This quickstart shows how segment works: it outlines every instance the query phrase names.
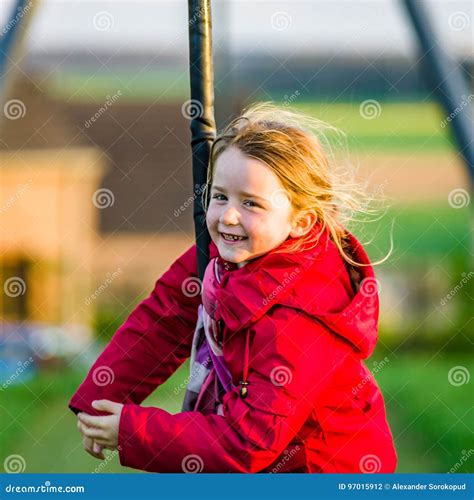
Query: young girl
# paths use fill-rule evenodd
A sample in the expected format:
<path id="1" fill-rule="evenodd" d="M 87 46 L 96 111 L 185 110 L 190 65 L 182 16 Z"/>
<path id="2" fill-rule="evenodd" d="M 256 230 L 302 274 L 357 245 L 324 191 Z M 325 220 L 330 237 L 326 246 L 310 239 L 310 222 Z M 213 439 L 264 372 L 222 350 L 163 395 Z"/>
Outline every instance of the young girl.
<path id="1" fill-rule="evenodd" d="M 103 352 L 70 402 L 70 407 L 77 415 L 86 450 L 101 459 L 103 448 L 118 449 L 121 465 L 154 472 L 320 472 L 328 473 L 395 472 L 397 459 L 380 389 L 362 361 L 372 354 L 377 340 L 378 302 L 376 279 L 365 250 L 343 224 L 344 208 L 356 208 L 350 183 L 342 184 L 316 136 L 307 128 L 309 120 L 269 105 L 256 105 L 232 122 L 212 145 L 208 183 L 207 225 L 212 239 L 209 261 L 202 284 L 202 296 L 192 288 L 197 284 L 196 246 L 185 252 L 157 282 L 153 292 L 132 313 Z M 143 407 L 139 404 L 191 355 L 191 370 L 183 411 L 173 415 L 159 408 Z"/>

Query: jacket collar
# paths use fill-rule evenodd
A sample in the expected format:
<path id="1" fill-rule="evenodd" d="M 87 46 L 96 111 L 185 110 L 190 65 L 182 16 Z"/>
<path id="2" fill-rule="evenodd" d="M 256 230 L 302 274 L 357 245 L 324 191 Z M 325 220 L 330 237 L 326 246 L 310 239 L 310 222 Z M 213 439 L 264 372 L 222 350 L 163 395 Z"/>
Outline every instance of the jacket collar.
<path id="1" fill-rule="evenodd" d="M 226 263 L 219 255 L 217 258 L 222 266 L 227 268 L 222 277 L 217 296 L 216 320 L 222 320 L 230 330 L 235 331 L 245 328 L 259 319 L 275 304 L 284 302 L 306 273 L 317 261 L 322 259 L 329 245 L 335 246 L 329 239 L 326 231 L 322 232 L 319 226 L 314 226 L 313 231 L 319 231 L 319 241 L 315 248 L 294 253 L 284 251 L 292 244 L 292 240 L 286 240 L 277 248 L 262 256 L 248 262 L 245 266 L 238 268 L 234 264 Z"/>
<path id="2" fill-rule="evenodd" d="M 254 323 L 276 304 L 288 306 L 308 314 L 351 343 L 364 359 L 372 353 L 376 343 L 379 308 L 378 291 L 378 284 L 367 253 L 356 237 L 348 233 L 348 250 L 354 260 L 365 265 L 355 268 L 344 263 L 336 246 L 326 231 L 320 233 L 318 243 L 315 248 L 295 253 L 283 251 L 292 241 L 285 242 L 277 249 L 247 263 L 244 267 L 237 269 L 235 265 L 228 263 L 228 270 L 223 276 L 216 295 L 217 301 L 216 320 L 222 320 L 232 332 L 236 332 Z M 211 253 L 219 259 L 217 247 Z M 320 227 L 315 227 L 315 231 L 320 231 Z"/>

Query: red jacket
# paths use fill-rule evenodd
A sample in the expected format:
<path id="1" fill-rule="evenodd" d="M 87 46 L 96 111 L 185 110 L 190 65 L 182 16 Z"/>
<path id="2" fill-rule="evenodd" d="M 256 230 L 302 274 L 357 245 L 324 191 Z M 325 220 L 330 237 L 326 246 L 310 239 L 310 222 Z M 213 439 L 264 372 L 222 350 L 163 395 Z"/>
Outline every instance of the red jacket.
<path id="1" fill-rule="evenodd" d="M 152 294 L 135 309 L 95 363 L 70 403 L 71 410 L 99 414 L 90 406 L 93 399 L 107 399 L 124 403 L 119 430 L 119 451 L 121 465 L 154 472 L 323 472 L 327 473 L 394 472 L 397 460 L 391 433 L 387 422 L 383 398 L 373 377 L 362 361 L 372 353 L 377 339 L 378 299 L 375 277 L 371 266 L 349 272 L 333 243 L 324 234 L 315 249 L 298 253 L 278 253 L 273 251 L 225 274 L 218 290 L 217 318 L 221 327 L 224 356 L 236 387 L 225 394 L 223 401 L 224 415 L 184 412 L 174 415 L 159 408 L 138 406 L 189 357 L 200 297 L 183 293 L 185 280 L 196 275 L 196 246 L 184 253 L 157 282 Z M 360 262 L 370 263 L 359 241 L 351 236 L 352 256 Z M 248 396 L 243 400 L 239 393 L 239 382 L 245 378 L 248 382 Z M 101 370 L 110 377 L 107 384 L 100 380 Z M 216 247 L 211 244 L 211 256 L 217 255 Z"/>

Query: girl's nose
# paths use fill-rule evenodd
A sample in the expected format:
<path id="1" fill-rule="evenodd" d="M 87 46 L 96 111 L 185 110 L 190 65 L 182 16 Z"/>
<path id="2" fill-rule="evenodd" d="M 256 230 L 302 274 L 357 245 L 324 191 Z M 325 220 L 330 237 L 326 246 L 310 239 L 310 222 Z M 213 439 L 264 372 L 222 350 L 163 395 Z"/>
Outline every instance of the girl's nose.
<path id="1" fill-rule="evenodd" d="M 233 207 L 228 207 L 222 214 L 220 218 L 220 222 L 225 225 L 237 225 L 239 222 L 239 212 Z"/>

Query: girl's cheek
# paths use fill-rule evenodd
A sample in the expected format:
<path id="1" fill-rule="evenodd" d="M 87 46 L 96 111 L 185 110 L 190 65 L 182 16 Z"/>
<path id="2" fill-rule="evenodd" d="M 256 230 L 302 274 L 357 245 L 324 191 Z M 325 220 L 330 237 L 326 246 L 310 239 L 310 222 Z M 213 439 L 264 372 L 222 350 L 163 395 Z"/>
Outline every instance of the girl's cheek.
<path id="1" fill-rule="evenodd" d="M 220 234 L 218 233 L 219 219 L 219 213 L 216 211 L 212 212 L 208 212 L 208 214 L 206 218 L 206 223 L 208 231 L 215 243 L 218 236 Z"/>
<path id="2" fill-rule="evenodd" d="M 208 226 L 212 226 L 215 222 L 217 219 L 216 211 L 214 207 L 211 205 L 209 205 L 206 215 L 206 222 Z"/>

